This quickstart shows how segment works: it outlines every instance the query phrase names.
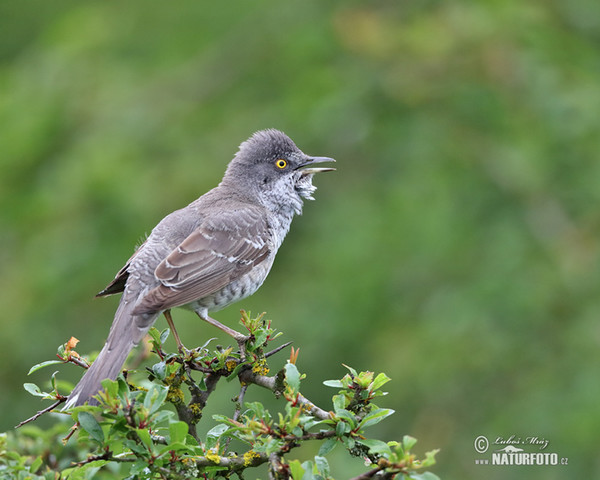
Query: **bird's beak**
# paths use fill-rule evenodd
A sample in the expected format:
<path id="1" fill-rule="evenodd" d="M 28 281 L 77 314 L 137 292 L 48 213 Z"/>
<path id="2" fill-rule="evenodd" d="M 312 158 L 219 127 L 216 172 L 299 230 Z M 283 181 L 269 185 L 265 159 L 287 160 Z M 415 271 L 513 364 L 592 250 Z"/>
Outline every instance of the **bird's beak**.
<path id="1" fill-rule="evenodd" d="M 306 157 L 305 161 L 300 165 L 299 165 L 297 169 L 301 169 L 300 172 L 303 175 L 309 175 L 321 172 L 334 171 L 337 169 L 329 167 L 315 167 L 303 168 L 314 164 L 319 163 L 335 162 L 335 159 L 327 157 Z"/>

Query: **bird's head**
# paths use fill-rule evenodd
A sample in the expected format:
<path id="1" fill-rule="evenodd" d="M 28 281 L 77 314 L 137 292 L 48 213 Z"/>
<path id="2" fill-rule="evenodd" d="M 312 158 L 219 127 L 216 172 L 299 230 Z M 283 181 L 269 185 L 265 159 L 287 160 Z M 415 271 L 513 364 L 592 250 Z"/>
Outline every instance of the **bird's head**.
<path id="1" fill-rule="evenodd" d="M 224 183 L 252 192 L 269 208 L 276 209 L 290 207 L 300 214 L 303 198 L 313 199 L 312 195 L 316 189 L 312 182 L 313 175 L 320 172 L 331 171 L 336 169 L 328 167 L 317 167 L 313 165 L 325 162 L 335 162 L 333 158 L 309 156 L 302 152 L 287 135 L 280 131 L 272 129 L 257 132 L 240 145 L 239 151 L 229 165 L 223 180 Z"/>

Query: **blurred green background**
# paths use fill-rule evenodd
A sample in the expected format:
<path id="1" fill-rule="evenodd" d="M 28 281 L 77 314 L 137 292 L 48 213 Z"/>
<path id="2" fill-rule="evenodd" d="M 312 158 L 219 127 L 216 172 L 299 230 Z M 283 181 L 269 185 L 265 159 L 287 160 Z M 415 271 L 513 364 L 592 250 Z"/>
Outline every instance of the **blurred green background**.
<path id="1" fill-rule="evenodd" d="M 336 157 L 338 172 L 317 177 L 317 199 L 297 218 L 267 281 L 256 295 L 214 316 L 236 326 L 239 308 L 264 311 L 298 348 L 306 395 L 326 407 L 332 392 L 320 382 L 345 374 L 341 364 L 387 373 L 393 380 L 379 404 L 397 411 L 389 425 L 381 424 L 378 436 L 389 441 L 408 433 L 419 439 L 418 451 L 442 448 L 434 472 L 444 478 L 528 479 L 599 478 L 597 447 L 600 429 L 599 288 L 600 182 L 600 3 L 595 0 L 360 2 L 356 1 L 96 2 L 14 0 L 0 3 L 0 308 L 0 389 L 1 432 L 45 406 L 22 390 L 24 381 L 43 383 L 50 370 L 25 377 L 30 365 L 52 358 L 58 345 L 75 335 L 82 353 L 100 349 L 107 334 L 118 299 L 93 299 L 129 257 L 134 247 L 162 217 L 216 185 L 239 143 L 259 128 L 274 127 L 286 131 L 306 153 Z M 510 435 L 547 438 L 549 451 L 570 458 L 568 467 L 496 467 L 475 465 L 474 439 Z M 188 346 L 199 345 L 217 332 L 185 312 L 174 312 L 179 331 Z M 364 470 L 361 461 L 348 462 L 334 450 L 329 460 L 341 480 Z M 224 387 L 212 408 L 228 409 L 233 392 Z M 76 381 L 81 372 L 62 366 L 59 378 Z M 272 362 L 283 365 L 287 353 Z"/>

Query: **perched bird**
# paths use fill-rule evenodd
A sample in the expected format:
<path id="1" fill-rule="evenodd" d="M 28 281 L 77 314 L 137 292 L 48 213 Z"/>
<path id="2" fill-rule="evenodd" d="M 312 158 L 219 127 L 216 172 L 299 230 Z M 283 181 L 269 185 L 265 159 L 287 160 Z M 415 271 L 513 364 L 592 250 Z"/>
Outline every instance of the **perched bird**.
<path id="1" fill-rule="evenodd" d="M 307 156 L 281 131 L 270 129 L 257 132 L 239 146 L 239 150 L 228 166 L 220 184 L 187 206 L 166 216 L 154 229 L 112 281 L 98 296 L 123 292 L 106 343 L 98 356 L 68 397 L 65 408 L 96 402 L 92 398 L 101 388 L 101 380 L 117 377 L 129 353 L 142 339 L 163 311 L 171 328 L 170 308 L 183 307 L 193 310 L 204 320 L 222 329 L 241 343 L 246 337 L 211 318 L 207 313 L 221 309 L 254 293 L 265 280 L 295 214 L 302 214 L 303 199 L 311 199 L 316 187 L 311 183 L 314 173 L 335 170 L 329 167 L 319 168 L 311 165 L 323 162 L 334 162 L 332 158 Z"/>

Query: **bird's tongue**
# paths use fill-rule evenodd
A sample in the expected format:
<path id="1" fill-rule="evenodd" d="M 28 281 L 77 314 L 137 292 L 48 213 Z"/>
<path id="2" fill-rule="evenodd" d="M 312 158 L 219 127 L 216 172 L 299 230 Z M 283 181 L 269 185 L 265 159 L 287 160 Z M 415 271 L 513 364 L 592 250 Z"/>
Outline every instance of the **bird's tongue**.
<path id="1" fill-rule="evenodd" d="M 312 175 L 316 173 L 330 171 L 334 171 L 336 168 L 326 167 L 313 167 L 312 165 L 320 163 L 328 163 L 335 162 L 334 158 L 324 157 L 308 157 L 307 162 L 302 165 L 299 171 L 303 176 Z"/>
<path id="2" fill-rule="evenodd" d="M 335 171 L 335 168 L 325 167 L 307 167 L 302 169 L 301 168 L 300 172 L 302 176 L 313 175 L 320 172 Z"/>

